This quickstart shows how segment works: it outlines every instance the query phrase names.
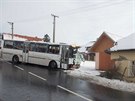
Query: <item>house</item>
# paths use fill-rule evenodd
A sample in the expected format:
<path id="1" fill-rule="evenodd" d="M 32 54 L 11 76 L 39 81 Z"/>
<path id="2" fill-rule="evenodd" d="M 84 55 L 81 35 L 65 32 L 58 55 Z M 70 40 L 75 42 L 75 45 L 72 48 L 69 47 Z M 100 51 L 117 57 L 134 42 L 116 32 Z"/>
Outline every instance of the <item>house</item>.
<path id="1" fill-rule="evenodd" d="M 111 59 L 114 60 L 115 60 L 115 64 L 118 71 L 123 77 L 123 79 L 128 80 L 126 81 L 131 81 L 135 82 L 135 33 L 134 33 L 130 35 L 117 41 L 116 45 L 110 49 L 111 51 Z"/>
<path id="2" fill-rule="evenodd" d="M 89 50 L 91 52 L 95 52 L 96 55 L 95 56 L 96 69 L 103 70 L 109 70 L 114 68 L 114 60 L 111 60 L 111 58 L 110 54 L 106 53 L 105 50 L 107 50 L 109 48 L 113 47 L 115 42 L 114 39 L 118 39 L 118 37 L 112 34 L 105 32 L 104 31 L 101 35 L 96 41 L 93 45 Z"/>
<path id="3" fill-rule="evenodd" d="M 94 61 L 95 59 L 95 53 L 93 52 L 88 51 L 92 46 L 95 42 L 96 41 L 91 41 L 86 44 L 80 47 L 79 52 L 82 53 L 85 59 L 86 60 L 90 61 Z"/>
<path id="4" fill-rule="evenodd" d="M 43 38 L 34 37 L 30 36 L 26 36 L 18 34 L 14 34 L 13 36 L 13 40 L 17 40 L 26 41 L 43 41 Z M 12 39 L 12 34 L 8 33 L 2 33 L 3 37 L 2 35 L 3 39 Z"/>
<path id="5" fill-rule="evenodd" d="M 91 61 L 95 61 L 95 52 L 93 52 L 89 51 L 95 42 L 96 41 L 89 41 L 91 42 L 87 43 L 86 48 L 86 56 L 87 60 Z"/>

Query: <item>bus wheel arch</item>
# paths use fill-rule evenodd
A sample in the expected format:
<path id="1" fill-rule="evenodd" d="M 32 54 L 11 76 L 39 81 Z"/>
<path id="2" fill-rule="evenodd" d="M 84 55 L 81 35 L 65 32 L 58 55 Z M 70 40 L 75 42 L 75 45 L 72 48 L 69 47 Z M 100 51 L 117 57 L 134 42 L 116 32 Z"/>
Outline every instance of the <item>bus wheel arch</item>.
<path id="1" fill-rule="evenodd" d="M 15 54 L 12 58 L 13 65 L 14 64 L 20 63 L 19 62 L 19 57 L 16 55 Z"/>
<path id="2" fill-rule="evenodd" d="M 53 60 L 49 62 L 49 67 L 52 69 L 56 69 L 57 67 L 57 62 L 54 60 Z"/>

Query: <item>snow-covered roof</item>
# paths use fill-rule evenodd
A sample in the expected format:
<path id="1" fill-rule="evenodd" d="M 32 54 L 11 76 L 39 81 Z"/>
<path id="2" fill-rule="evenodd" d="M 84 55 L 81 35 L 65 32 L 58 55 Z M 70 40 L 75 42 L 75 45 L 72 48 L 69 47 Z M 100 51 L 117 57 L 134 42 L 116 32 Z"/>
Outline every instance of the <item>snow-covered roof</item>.
<path id="1" fill-rule="evenodd" d="M 122 38 L 122 36 L 108 32 L 105 31 L 104 33 L 105 33 L 112 39 L 116 42 L 117 41 Z"/>
<path id="2" fill-rule="evenodd" d="M 115 34 L 109 33 L 104 31 L 99 37 L 99 38 L 97 38 L 96 42 L 93 44 L 93 46 L 91 47 L 90 51 L 92 51 L 92 52 L 96 52 L 95 48 L 96 49 L 96 47 L 98 47 L 101 42 L 102 41 L 104 40 L 104 42 L 106 42 L 106 40 L 111 40 L 112 41 L 112 44 L 116 42 L 116 40 L 120 39 L 121 37 Z M 107 46 L 106 48 L 111 48 Z M 106 37 L 104 38 L 104 37 Z M 102 39 L 104 39 L 102 40 Z"/>
<path id="3" fill-rule="evenodd" d="M 12 39 L 12 35 L 10 34 L 3 34 L 3 38 L 6 39 Z M 13 40 L 14 40 L 26 41 L 26 39 L 25 38 L 21 38 L 19 37 L 13 36 Z"/>
<path id="4" fill-rule="evenodd" d="M 115 34 L 108 32 L 104 31 L 98 39 L 99 39 L 103 34 L 107 36 L 112 40 L 115 42 L 120 39 L 122 38 L 122 37 L 116 34 Z M 94 46 L 92 45 L 96 44 L 97 40 L 95 43 L 95 41 L 91 41 L 81 47 L 79 50 L 81 52 L 86 52 L 86 48 L 89 47 Z"/>
<path id="5" fill-rule="evenodd" d="M 95 42 L 96 41 L 91 41 L 86 44 L 85 43 L 85 47 L 91 47 Z"/>
<path id="6" fill-rule="evenodd" d="M 13 35 L 13 40 L 26 41 L 43 41 L 43 39 L 37 37 L 27 36 L 16 34 Z M 12 34 L 8 33 L 2 33 L 3 35 L 3 39 L 11 40 L 12 38 Z"/>
<path id="7" fill-rule="evenodd" d="M 135 33 L 131 34 L 130 35 L 119 40 L 117 42 L 115 46 L 111 48 L 111 51 L 124 50 L 130 50 L 135 49 Z"/>
<path id="8" fill-rule="evenodd" d="M 79 48 L 79 52 L 86 52 L 86 48 L 89 47 L 91 47 L 95 42 L 96 41 L 91 41 L 87 43 L 84 45 L 80 47 L 82 48 Z"/>

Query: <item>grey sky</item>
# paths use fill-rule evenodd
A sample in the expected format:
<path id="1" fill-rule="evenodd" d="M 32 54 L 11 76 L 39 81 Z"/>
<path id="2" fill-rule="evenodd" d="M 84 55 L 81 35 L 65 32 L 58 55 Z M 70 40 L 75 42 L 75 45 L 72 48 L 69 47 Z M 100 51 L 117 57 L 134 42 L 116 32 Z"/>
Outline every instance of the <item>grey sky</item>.
<path id="1" fill-rule="evenodd" d="M 35 36 L 42 37 L 46 34 L 49 34 L 52 40 L 52 26 L 53 18 L 50 14 L 55 14 L 59 16 L 60 17 L 56 19 L 56 42 L 64 42 L 69 43 L 84 44 L 90 41 L 96 40 L 97 37 L 104 31 L 106 31 L 115 34 L 122 37 L 130 34 L 134 32 L 135 32 L 135 1 L 133 0 L 0 0 L 0 32 L 11 32 L 11 26 L 6 22 L 11 21 L 15 22 L 14 23 L 14 32 L 19 34 L 26 35 L 30 35 Z"/>

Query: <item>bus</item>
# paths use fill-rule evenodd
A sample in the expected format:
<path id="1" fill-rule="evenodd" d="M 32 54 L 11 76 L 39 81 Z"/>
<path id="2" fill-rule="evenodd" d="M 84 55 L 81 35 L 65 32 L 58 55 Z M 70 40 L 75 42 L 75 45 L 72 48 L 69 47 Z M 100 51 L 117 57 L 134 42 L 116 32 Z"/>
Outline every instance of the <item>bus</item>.
<path id="1" fill-rule="evenodd" d="M 2 40 L 0 38 L 0 59 L 2 55 L 1 51 L 2 45 Z"/>
<path id="2" fill-rule="evenodd" d="M 76 67 L 76 68 L 80 66 L 80 63 L 83 59 L 82 55 L 78 53 L 77 48 L 72 46 L 72 45 L 63 44 L 59 44 L 43 42 L 37 42 L 27 41 L 9 40 L 3 40 L 2 45 L 1 54 L 2 52 L 2 57 L 4 60 L 11 61 L 16 64 L 17 63 L 21 62 L 35 64 L 47 66 L 52 69 L 57 68 L 68 69 L 72 67 Z"/>

